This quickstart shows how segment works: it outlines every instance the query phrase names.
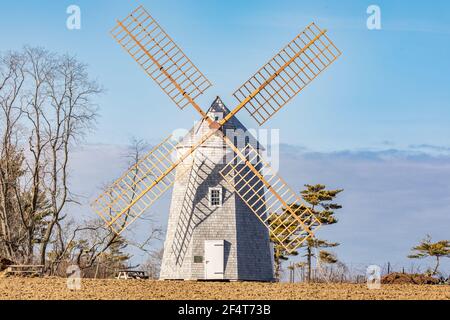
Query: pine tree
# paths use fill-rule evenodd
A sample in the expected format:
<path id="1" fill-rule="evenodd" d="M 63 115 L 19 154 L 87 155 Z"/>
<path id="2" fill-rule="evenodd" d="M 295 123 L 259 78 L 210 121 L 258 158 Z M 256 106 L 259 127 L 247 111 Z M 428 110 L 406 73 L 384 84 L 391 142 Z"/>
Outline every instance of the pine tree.
<path id="1" fill-rule="evenodd" d="M 329 252 L 324 250 L 321 250 L 319 253 L 319 259 L 321 262 L 322 263 L 330 264 L 334 264 L 338 262 L 338 260 L 335 254 Z"/>
<path id="2" fill-rule="evenodd" d="M 268 222 L 272 230 L 277 230 L 276 235 L 277 233 L 278 240 L 271 231 L 270 240 L 273 244 L 274 250 L 274 272 L 276 280 L 280 281 L 281 269 L 281 265 L 282 261 L 287 261 L 289 258 L 289 256 L 294 256 L 299 255 L 297 251 L 288 252 L 285 247 L 291 242 L 296 235 L 294 234 L 290 234 L 296 226 L 296 223 L 292 224 L 294 218 L 284 209 L 282 214 L 272 213 L 268 221 Z M 283 243 L 280 243 L 279 239 L 284 239 Z"/>
<path id="3" fill-rule="evenodd" d="M 312 213 L 320 222 L 324 226 L 335 224 L 339 221 L 335 216 L 335 211 L 342 208 L 342 206 L 333 202 L 337 195 L 343 191 L 343 189 L 327 190 L 325 185 L 318 184 L 316 185 L 309 185 L 305 185 L 306 189 L 301 191 L 300 193 L 303 199 L 307 204 Z M 312 259 L 317 257 L 315 256 L 314 249 L 321 248 L 329 248 L 338 246 L 340 243 L 331 242 L 313 237 L 315 238 L 309 238 L 302 246 L 306 248 L 306 252 L 305 256 L 307 260 L 306 262 L 308 269 L 308 282 L 311 281 L 312 267 Z M 332 254 L 325 250 L 321 250 L 322 257 L 326 256 L 330 257 Z"/>
<path id="4" fill-rule="evenodd" d="M 430 235 L 427 235 L 425 239 L 420 242 L 420 244 L 412 248 L 413 253 L 407 256 L 409 258 L 416 259 L 420 259 L 429 257 L 433 257 L 437 260 L 434 268 L 431 274 L 435 276 L 438 272 L 438 270 L 440 263 L 440 258 L 445 257 L 450 258 L 450 240 L 444 240 L 433 243 Z"/>
<path id="5" fill-rule="evenodd" d="M 271 233 L 270 239 L 274 246 L 274 264 L 275 278 L 279 280 L 281 271 L 281 262 L 289 259 L 289 256 L 296 256 L 300 253 L 296 250 L 289 253 L 286 249 L 293 240 L 299 236 L 302 228 L 298 228 L 298 223 L 286 208 L 282 213 L 272 213 L 268 221 L 271 226 L 271 230 L 276 230 L 277 238 Z M 311 212 L 322 225 L 330 225 L 339 222 L 335 216 L 335 210 L 342 208 L 342 206 L 332 202 L 337 195 L 344 190 L 326 190 L 325 185 L 305 185 L 306 190 L 301 191 L 302 197 L 307 204 Z M 314 248 L 328 248 L 338 246 L 340 243 L 331 242 L 314 237 L 306 239 L 301 247 L 306 248 L 306 264 L 308 267 L 308 282 L 311 278 L 312 260 L 315 256 Z M 294 212 L 300 211 L 300 204 L 294 203 L 289 205 Z M 321 250 L 322 257 L 330 257 L 330 264 L 332 254 L 324 250 Z M 303 216 L 302 219 L 308 221 L 312 220 L 312 216 L 310 217 Z M 278 240 L 284 239 L 282 245 Z M 291 234 L 294 229 L 298 231 Z"/>
<path id="6" fill-rule="evenodd" d="M 103 264 L 109 271 L 113 275 L 118 271 L 122 269 L 127 269 L 127 263 L 131 257 L 129 254 L 122 252 L 127 246 L 126 240 L 123 237 L 119 236 L 110 246 L 107 251 L 103 254 L 102 259 Z"/>

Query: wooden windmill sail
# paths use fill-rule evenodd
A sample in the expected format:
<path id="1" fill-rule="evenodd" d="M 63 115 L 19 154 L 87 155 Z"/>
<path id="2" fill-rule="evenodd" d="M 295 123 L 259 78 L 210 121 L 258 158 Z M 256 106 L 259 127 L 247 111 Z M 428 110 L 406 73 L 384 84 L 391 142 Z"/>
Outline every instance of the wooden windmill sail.
<path id="1" fill-rule="evenodd" d="M 178 144 L 170 137 L 164 140 L 113 184 L 93 202 L 93 208 L 104 220 L 107 225 L 119 234 L 139 217 L 164 193 L 173 185 L 176 179 L 195 164 L 194 154 L 213 137 L 221 137 L 228 148 L 234 153 L 234 157 L 221 169 L 220 174 L 237 196 L 245 203 L 248 208 L 267 229 L 273 237 L 289 251 L 295 250 L 308 238 L 313 236 L 320 223 L 305 205 L 301 205 L 300 199 L 260 156 L 258 150 L 251 145 L 246 145 L 240 149 L 221 130 L 241 109 L 246 109 L 260 125 L 267 121 L 300 92 L 339 57 L 341 53 L 327 36 L 326 32 L 313 23 L 291 41 L 233 94 L 239 103 L 221 119 L 215 120 L 196 103 L 196 98 L 207 90 L 212 84 L 173 41 L 146 10 L 141 5 L 124 19 L 118 21 L 111 33 L 117 41 L 174 102 L 181 109 L 190 106 L 197 110 L 203 122 L 208 123 L 207 130 L 193 140 L 188 148 L 177 148 Z"/>

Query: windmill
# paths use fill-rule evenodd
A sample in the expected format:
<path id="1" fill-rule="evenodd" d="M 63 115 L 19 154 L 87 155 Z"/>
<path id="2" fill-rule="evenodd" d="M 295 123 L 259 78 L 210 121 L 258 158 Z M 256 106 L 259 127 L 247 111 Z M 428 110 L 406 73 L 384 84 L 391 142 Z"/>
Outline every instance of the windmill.
<path id="1" fill-rule="evenodd" d="M 144 7 L 140 6 L 122 20 L 118 20 L 111 34 L 117 41 L 174 102 L 181 110 L 190 105 L 201 115 L 200 121 L 186 137 L 177 142 L 171 135 L 155 147 L 93 202 L 92 206 L 95 211 L 115 233 L 120 234 L 137 219 L 169 189 L 174 185 L 161 277 L 165 279 L 195 279 L 272 280 L 272 273 L 269 234 L 289 252 L 294 251 L 315 232 L 320 225 L 319 221 L 285 182 L 262 158 L 260 144 L 248 141 L 242 148 L 225 133 L 227 126 L 244 128 L 235 115 L 245 108 L 260 126 L 267 121 L 339 57 L 341 53 L 327 36 L 326 32 L 313 23 L 291 41 L 233 94 L 239 104 L 229 111 L 218 97 L 206 112 L 197 104 L 196 99 L 211 86 L 210 82 L 173 41 Z M 210 207 L 207 215 L 199 207 L 205 199 Z M 225 155 L 210 150 L 226 150 Z"/>

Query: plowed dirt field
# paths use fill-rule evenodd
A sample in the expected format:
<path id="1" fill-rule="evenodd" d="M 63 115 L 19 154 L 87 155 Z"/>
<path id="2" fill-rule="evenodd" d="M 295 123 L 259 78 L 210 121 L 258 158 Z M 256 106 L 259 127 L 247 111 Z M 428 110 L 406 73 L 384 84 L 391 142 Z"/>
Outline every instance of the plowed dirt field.
<path id="1" fill-rule="evenodd" d="M 80 290 L 68 290 L 66 279 L 56 278 L 2 278 L 0 282 L 0 299 L 109 299 L 131 299 L 136 300 L 169 299 L 193 300 L 230 299 L 246 300 L 259 299 L 293 299 L 297 300 L 314 299 L 450 299 L 450 285 L 384 285 L 378 290 L 369 290 L 365 285 L 345 284 L 289 284 L 285 283 L 223 282 L 195 282 L 181 281 L 167 282 L 143 280 L 97 280 L 83 279 Z"/>

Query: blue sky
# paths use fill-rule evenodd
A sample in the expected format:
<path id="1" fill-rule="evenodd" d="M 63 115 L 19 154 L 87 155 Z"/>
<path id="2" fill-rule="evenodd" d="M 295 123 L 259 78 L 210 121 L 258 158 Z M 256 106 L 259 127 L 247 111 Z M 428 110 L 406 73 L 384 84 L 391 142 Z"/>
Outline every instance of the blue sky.
<path id="1" fill-rule="evenodd" d="M 26 44 L 45 47 L 53 51 L 74 54 L 89 66 L 91 76 L 97 79 L 107 90 L 98 100 L 100 116 L 95 133 L 87 137 L 87 146 L 77 153 L 73 166 L 73 186 L 88 199 L 96 195 L 100 186 L 118 176 L 124 168 L 121 154 L 132 135 L 156 143 L 178 128 L 190 128 L 199 115 L 189 108 L 181 112 L 108 34 L 117 18 L 122 18 L 139 4 L 143 4 L 214 85 L 198 101 L 206 109 L 217 94 L 231 108 L 235 103 L 232 93 L 307 25 L 312 21 L 329 30 L 329 36 L 343 52 L 343 56 L 264 127 L 280 129 L 280 139 L 284 145 L 281 175 L 297 190 L 305 183 L 321 182 L 335 188 L 342 187 L 346 189 L 343 196 L 344 207 L 340 223 L 325 236 L 343 243 L 338 252 L 347 262 L 382 263 L 389 261 L 404 265 L 410 262 L 405 257 L 410 247 L 428 232 L 438 238 L 448 238 L 450 180 L 450 1 L 356 1 L 177 0 L 144 0 L 140 1 L 86 0 L 33 0 L 10 1 L 0 0 L 0 29 L 2 33 L 0 51 L 19 49 Z M 382 30 L 372 32 L 366 28 L 366 8 L 373 3 L 381 6 Z M 66 27 L 66 9 L 71 3 L 81 7 L 82 29 L 70 32 Z M 161 223 L 166 223 L 167 198 L 150 213 L 158 211 Z M 243 111 L 238 116 L 248 128 L 256 128 L 256 123 Z M 85 204 L 80 211 L 91 213 Z"/>
<path id="2" fill-rule="evenodd" d="M 189 109 L 180 111 L 142 71 L 108 34 L 116 18 L 122 18 L 140 3 L 144 5 L 214 84 L 199 101 L 206 108 L 217 94 L 231 107 L 235 102 L 231 94 L 283 46 L 312 21 L 329 30 L 329 34 L 344 55 L 291 103 L 265 126 L 281 129 L 281 142 L 302 145 L 319 150 L 330 150 L 380 147 L 387 143 L 399 147 L 417 144 L 448 145 L 450 110 L 450 58 L 450 2 L 434 0 L 432 5 L 424 1 L 269 1 L 253 0 L 239 1 L 199 0 L 87 1 L 22 0 L 18 1 L 1 1 L 0 27 L 3 31 L 1 49 L 20 48 L 23 44 L 40 45 L 58 52 L 69 52 L 90 65 L 90 71 L 108 91 L 99 101 L 101 116 L 96 134 L 88 138 L 92 143 L 126 143 L 133 135 L 157 142 L 177 128 L 189 128 L 197 117 L 196 111 Z M 78 4 L 82 11 L 82 30 L 70 32 L 65 26 L 67 16 L 66 9 L 69 4 Z M 372 32 L 366 28 L 367 6 L 374 3 L 380 6 L 382 15 L 382 30 Z M 243 111 L 239 117 L 250 127 L 256 127 L 256 123 Z"/>

